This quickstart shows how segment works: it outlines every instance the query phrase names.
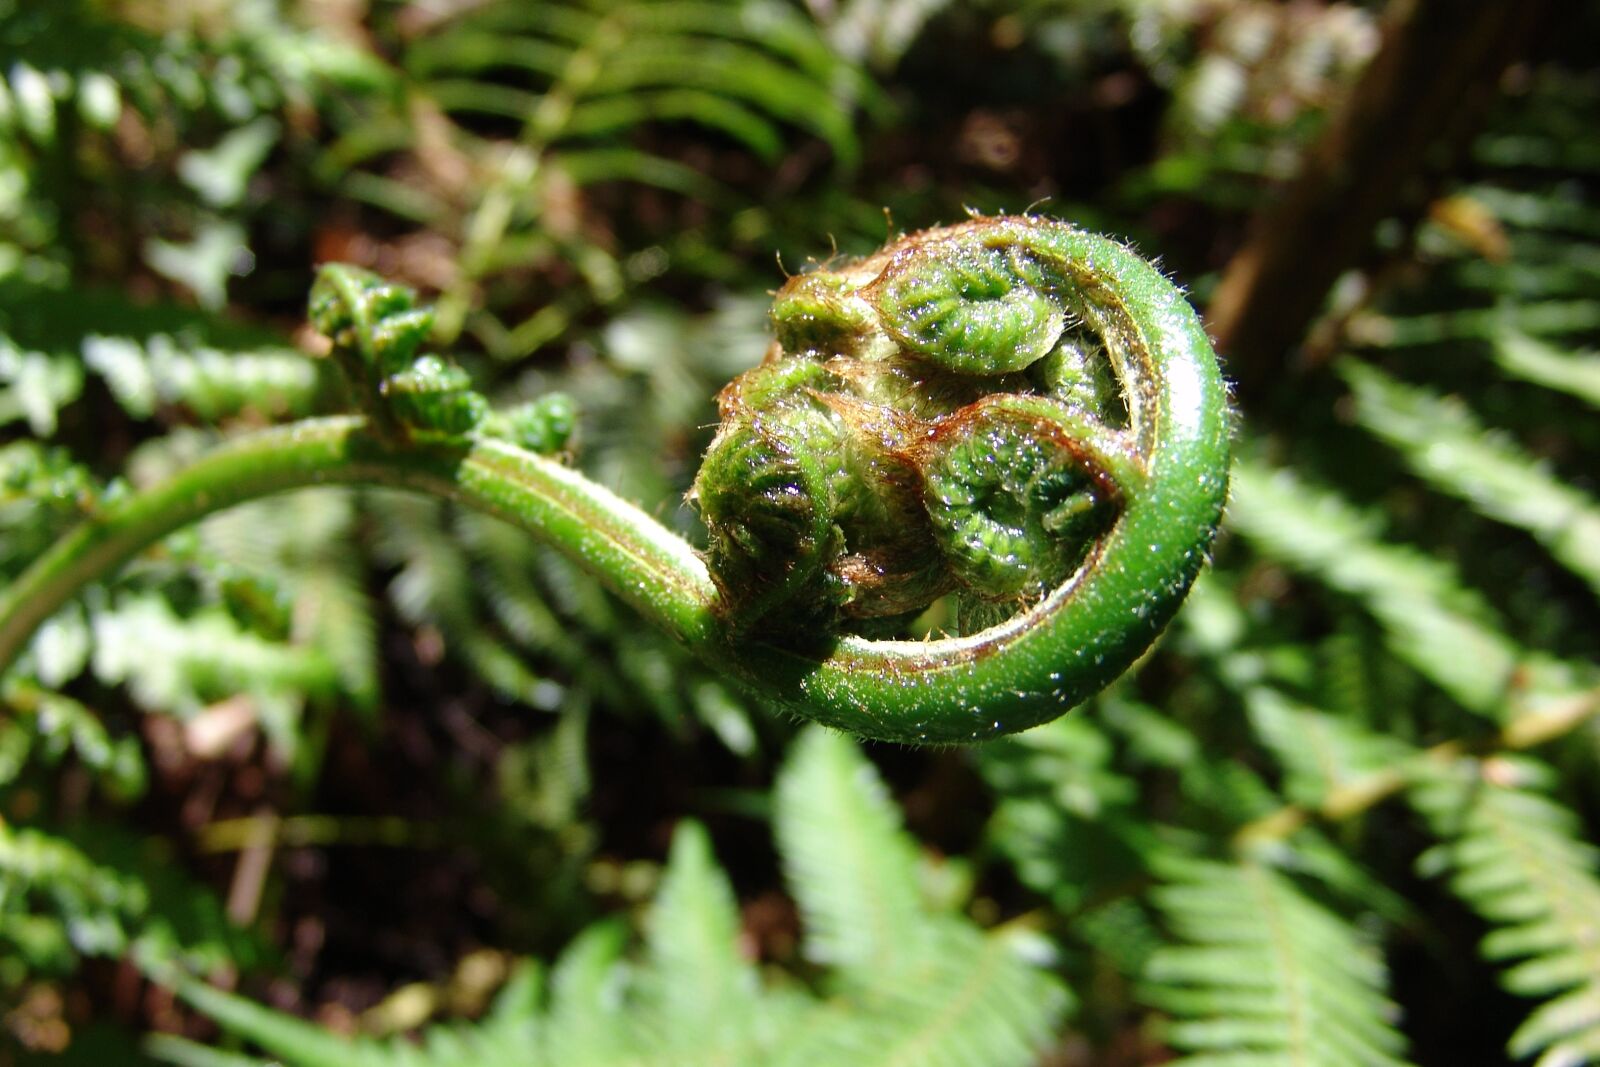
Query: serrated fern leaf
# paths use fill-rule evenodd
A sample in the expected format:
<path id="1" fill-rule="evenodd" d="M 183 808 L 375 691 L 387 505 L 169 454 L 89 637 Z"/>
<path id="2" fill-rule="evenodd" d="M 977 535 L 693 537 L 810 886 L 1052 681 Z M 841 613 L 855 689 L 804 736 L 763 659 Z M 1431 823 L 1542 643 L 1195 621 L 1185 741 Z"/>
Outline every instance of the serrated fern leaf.
<path id="1" fill-rule="evenodd" d="M 1536 384 L 1574 396 L 1594 407 L 1600 408 L 1600 353 L 1568 351 L 1513 330 L 1497 332 L 1493 344 L 1494 357 L 1499 366 L 1508 373 Z"/>
<path id="2" fill-rule="evenodd" d="M 296 493 L 267 502 L 254 502 L 208 517 L 197 530 L 206 557 L 199 561 L 207 578 L 219 584 L 223 601 L 244 599 L 244 576 L 259 576 L 272 587 L 263 593 L 283 605 L 285 635 L 293 646 L 313 648 L 333 667 L 343 692 L 361 707 L 373 707 L 378 694 L 375 624 L 365 586 L 365 569 L 355 547 L 356 506 L 354 493 L 334 487 Z M 238 605 L 235 613 L 247 613 L 247 605 Z M 272 614 L 272 607 L 264 605 L 262 614 Z"/>
<path id="3" fill-rule="evenodd" d="M 806 731 L 783 773 L 779 793 L 779 846 L 804 915 L 818 922 L 824 949 L 807 955 L 843 961 L 824 981 L 834 992 L 824 1000 L 793 979 L 764 983 L 739 950 L 739 918 L 729 880 L 716 866 L 704 830 L 691 823 L 679 828 L 640 959 L 627 955 L 628 929 L 618 921 L 598 923 L 575 939 L 551 972 L 548 996 L 531 990 L 518 995 L 517 1010 L 478 1024 L 427 1028 L 418 1043 L 340 1038 L 229 993 L 189 983 L 179 989 L 184 997 L 218 1022 L 293 1067 L 557 1067 L 812 1067 L 835 1063 L 861 1067 L 1028 1067 L 1036 1061 L 1068 1003 L 1067 994 L 1055 979 L 1025 960 L 1020 937 L 984 933 L 961 916 L 932 914 L 917 897 L 914 847 L 898 827 L 875 771 L 848 739 L 818 729 Z M 820 846 L 846 841 L 847 862 L 831 875 L 816 870 Z M 845 934 L 874 937 L 866 951 L 837 942 Z M 885 893 L 895 916 L 874 908 L 870 894 Z M 884 931 L 869 930 L 874 915 L 888 919 Z M 894 946 L 881 943 L 886 932 L 900 939 Z M 802 830 L 797 820 L 821 820 Z"/>
<path id="4" fill-rule="evenodd" d="M 71 357 L 21 349 L 0 333 L 0 426 L 24 420 L 34 435 L 47 438 L 55 433 L 59 412 L 79 397 L 84 378 L 81 368 Z"/>
<path id="5" fill-rule="evenodd" d="M 783 5 L 755 0 L 650 0 L 612 5 L 553 4 L 531 12 L 516 4 L 489 4 L 466 13 L 409 49 L 406 61 L 446 111 L 486 113 L 521 119 L 529 143 L 554 150 L 559 166 L 579 183 L 621 178 L 702 196 L 712 188 L 702 175 L 671 160 L 616 143 L 633 128 L 658 120 L 686 122 L 726 135 L 767 160 L 781 152 L 783 127 L 802 130 L 824 139 L 842 165 L 851 166 L 860 155 L 852 116 L 857 103 L 874 101 L 871 85 L 855 67 L 830 51 L 811 23 Z"/>
<path id="6" fill-rule="evenodd" d="M 184 982 L 177 987 L 182 998 L 231 1032 L 247 1038 L 281 1058 L 300 1067 L 375 1067 L 400 1061 L 386 1057 L 378 1045 L 339 1037 L 316 1025 L 197 982 Z"/>
<path id="7" fill-rule="evenodd" d="M 1025 884 L 1045 895 L 1065 914 L 1072 915 L 1089 899 L 1144 873 L 1140 853 L 1146 835 L 1130 809 L 1138 794 L 1138 783 L 1113 767 L 1114 751 L 1100 715 L 1081 717 L 1065 717 L 1025 733 L 982 746 L 976 754 L 980 772 L 999 797 L 988 831 L 995 845 L 1007 855 Z"/>
<path id="8" fill-rule="evenodd" d="M 1286 470 L 1275 470 L 1248 458 L 1235 461 L 1228 523 L 1266 556 L 1280 561 L 1357 600 L 1380 621 L 1394 653 L 1467 708 L 1493 718 L 1503 717 L 1514 676 L 1534 689 L 1570 687 L 1565 666 L 1525 647 L 1506 633 L 1483 596 L 1463 583 L 1454 569 L 1414 548 L 1385 542 L 1377 535 L 1376 523 L 1334 492 L 1310 486 Z"/>
<path id="9" fill-rule="evenodd" d="M 1570 186 L 1544 191 L 1513 190 L 1490 185 L 1472 187 L 1465 194 L 1487 207 L 1502 222 L 1524 228 L 1565 232 L 1581 236 L 1600 236 L 1600 210 L 1585 202 L 1579 190 Z"/>
<path id="10" fill-rule="evenodd" d="M 337 691 L 338 669 L 319 649 L 293 646 L 265 639 L 240 627 L 227 613 L 208 609 L 186 619 L 177 615 L 166 600 L 154 594 L 122 597 L 115 605 L 91 612 L 95 642 L 93 665 L 96 676 L 107 684 L 127 684 L 138 702 L 152 709 L 194 711 L 206 702 L 243 692 L 265 695 L 302 694 L 328 697 Z"/>
<path id="11" fill-rule="evenodd" d="M 161 841 L 139 839 L 93 824 L 75 825 L 61 835 L 35 827 L 14 827 L 0 823 L 0 962 L 15 954 L 41 972 L 68 970 L 76 956 L 128 957 L 150 973 L 163 974 L 176 965 L 205 972 L 254 962 L 260 954 L 254 940 L 230 923 L 217 899 L 174 867 Z"/>
<path id="12" fill-rule="evenodd" d="M 271 1067 L 270 1063 L 259 1058 L 215 1049 L 171 1034 L 151 1034 L 142 1043 L 142 1050 L 158 1062 L 171 1064 L 175 1067 Z M 75 1039 L 72 1048 L 77 1048 L 78 1043 Z"/>
<path id="13" fill-rule="evenodd" d="M 11 578 L 50 545 L 52 539 L 91 512 L 102 489 L 86 468 L 74 462 L 65 448 L 45 447 L 36 441 L 24 440 L 0 446 L 0 573 Z"/>
<path id="14" fill-rule="evenodd" d="M 788 877 L 797 899 L 806 931 L 806 952 L 811 959 L 865 975 L 894 968 L 912 944 L 922 916 L 915 871 L 916 857 L 910 841 L 898 832 L 898 817 L 880 779 L 847 737 L 823 730 L 809 728 L 794 741 L 789 761 L 776 784 L 776 832 Z"/>
<path id="15" fill-rule="evenodd" d="M 1590 299 L 1557 300 L 1556 299 L 1509 303 L 1498 307 L 1422 313 L 1400 317 L 1363 319 L 1351 331 L 1363 341 L 1377 346 L 1399 348 L 1430 345 L 1453 341 L 1490 339 L 1507 330 L 1542 337 L 1582 334 L 1600 328 L 1600 303 Z"/>
<path id="16" fill-rule="evenodd" d="M 1357 421 L 1401 452 L 1414 472 L 1432 487 L 1465 500 L 1487 515 L 1529 531 L 1560 561 L 1600 593 L 1600 503 L 1554 476 L 1512 441 L 1489 434 L 1465 406 L 1401 382 L 1368 365 L 1346 360 L 1339 369 L 1355 393 Z"/>
<path id="17" fill-rule="evenodd" d="M 1600 1062 L 1600 880 L 1595 873 L 1600 854 L 1584 837 L 1578 817 L 1537 789 L 1551 778 L 1548 769 L 1527 759 L 1463 760 L 1420 777 L 1409 797 L 1442 842 L 1422 858 L 1428 873 L 1449 873 L 1451 889 L 1495 927 L 1482 943 L 1485 956 L 1510 965 L 1502 979 L 1510 991 L 1543 1000 L 1511 1038 L 1510 1052 L 1518 1057 L 1540 1054 L 1539 1067 L 1563 1067 Z"/>
<path id="18" fill-rule="evenodd" d="M 144 792 L 147 771 L 136 736 L 112 737 L 92 711 L 74 699 L 13 677 L 0 686 L 0 703 L 9 707 L 16 717 L 0 721 L 0 788 L 13 783 L 26 761 L 53 765 L 70 752 L 82 765 L 90 770 L 115 798 L 132 799 Z"/>
<path id="19" fill-rule="evenodd" d="M 755 1049 L 774 1043 L 770 1025 L 764 1026 L 764 1009 L 756 970 L 738 951 L 739 917 L 733 892 L 725 874 L 716 865 L 708 835 L 700 825 L 687 822 L 675 834 L 667 872 L 650 920 L 646 962 L 639 979 L 644 1029 L 651 1033 L 650 1048 L 680 1050 L 697 1064 L 735 1066 L 749 1062 Z"/>
<path id="20" fill-rule="evenodd" d="M 818 1064 L 850 1064 L 854 1067 L 998 1067 L 1003 1064 L 1033 1065 L 1070 1002 L 1064 987 L 1024 962 L 1017 947 L 994 935 L 987 936 L 964 924 L 937 921 L 925 927 L 894 970 L 873 975 L 870 987 L 818 1016 L 810 1017 L 789 1046 L 771 1061 L 775 1067 L 807 1067 Z"/>
<path id="21" fill-rule="evenodd" d="M 1369 783 L 1414 753 L 1412 747 L 1388 734 L 1374 733 L 1358 723 L 1299 703 L 1272 688 L 1254 687 L 1246 693 L 1246 706 L 1255 731 L 1281 762 L 1285 771 L 1284 791 L 1294 802 L 1318 808 L 1340 789 Z"/>
<path id="22" fill-rule="evenodd" d="M 902 834 L 880 779 L 852 740 L 840 734 L 812 727 L 798 736 L 777 786 L 777 834 L 786 869 L 805 924 L 807 956 L 836 964 L 847 1000 L 822 1021 L 815 1021 L 779 1063 L 796 1067 L 816 1063 L 849 1063 L 869 1067 L 994 1067 L 1031 1062 L 1069 1002 L 1065 989 L 1028 965 L 1003 938 L 984 935 L 964 922 L 929 915 L 919 898 L 911 842 Z"/>
<path id="23" fill-rule="evenodd" d="M 1191 1054 L 1177 1062 L 1185 1067 L 1397 1067 L 1405 1063 L 1405 1041 L 1395 1026 L 1396 1007 L 1386 998 L 1386 972 L 1381 960 L 1346 920 L 1311 899 L 1281 874 L 1250 862 L 1231 864 L 1172 856 L 1160 864 L 1165 883 L 1152 894 L 1177 942 L 1157 950 L 1147 964 L 1148 1001 L 1174 1016 L 1165 1031 L 1171 1043 Z"/>
<path id="24" fill-rule="evenodd" d="M 316 365 L 288 347 L 227 351 L 186 338 L 157 333 L 141 338 L 92 334 L 82 340 L 83 362 L 103 378 L 122 407 L 132 416 L 148 419 L 160 405 L 183 405 L 208 422 L 252 410 L 270 418 L 302 416 L 313 411 L 320 387 Z"/>
<path id="25" fill-rule="evenodd" d="M 245 1037 L 283 1061 L 299 1067 L 534 1067 L 550 1062 L 538 1057 L 538 1006 L 542 997 L 542 976 L 538 968 L 525 964 L 506 986 L 485 1018 L 474 1024 L 443 1024 L 427 1028 L 417 1043 L 402 1038 L 380 1039 L 339 1037 L 318 1026 L 197 982 L 188 981 L 178 984 L 179 995 L 234 1034 Z M 174 1063 L 183 1064 L 182 1049 L 152 1049 Z"/>
<path id="26" fill-rule="evenodd" d="M 95 129 L 111 129 L 127 104 L 150 116 L 167 115 L 185 120 L 208 110 L 239 122 L 288 98 L 304 98 L 331 85 L 381 86 L 387 79 L 385 68 L 368 54 L 328 34 L 295 26 L 276 1 L 236 5 L 228 20 L 194 20 L 177 13 L 166 26 L 156 19 L 146 31 L 86 0 L 56 0 L 50 4 L 28 5 L 8 14 L 6 32 L 0 35 L 0 92 L 8 92 L 12 106 L 0 112 L 37 143 L 50 144 L 61 124 L 55 112 L 69 108 Z"/>

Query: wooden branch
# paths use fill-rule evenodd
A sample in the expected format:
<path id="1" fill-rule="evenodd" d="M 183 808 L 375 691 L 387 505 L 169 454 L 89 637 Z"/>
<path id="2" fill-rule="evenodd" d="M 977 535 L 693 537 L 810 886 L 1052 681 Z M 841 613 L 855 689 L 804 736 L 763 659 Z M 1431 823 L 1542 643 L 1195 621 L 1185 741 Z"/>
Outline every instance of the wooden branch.
<path id="1" fill-rule="evenodd" d="M 1257 392 L 1306 335 L 1338 277 L 1364 260 L 1377 222 L 1396 213 L 1420 218 L 1434 185 L 1450 170 L 1486 112 L 1505 68 L 1528 51 L 1551 8 L 1547 0 L 1402 0 L 1389 8 L 1381 48 L 1317 143 L 1308 151 L 1300 174 L 1278 198 L 1259 213 L 1249 239 L 1230 262 L 1208 309 L 1207 323 L 1243 392 Z"/>

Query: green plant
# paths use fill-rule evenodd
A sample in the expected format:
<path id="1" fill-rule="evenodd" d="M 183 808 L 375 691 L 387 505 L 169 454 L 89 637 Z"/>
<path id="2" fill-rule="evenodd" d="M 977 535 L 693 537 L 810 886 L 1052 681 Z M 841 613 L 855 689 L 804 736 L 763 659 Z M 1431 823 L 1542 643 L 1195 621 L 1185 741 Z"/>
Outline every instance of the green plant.
<path id="1" fill-rule="evenodd" d="M 1006 340 L 1057 315 L 1005 273 L 1049 273 L 1031 258 L 974 254 L 956 281 L 994 296 L 993 317 L 971 316 L 924 290 L 860 293 L 851 268 L 909 220 L 1009 213 L 1027 203 L 1159 251 L 1199 305 L 1276 235 L 1306 263 L 1264 275 L 1326 316 L 1306 335 L 1220 354 L 1240 384 L 1225 528 L 1166 636 L 1077 713 L 981 745 L 859 746 L 797 725 L 525 529 L 445 496 L 340 483 L 247 501 L 153 542 L 46 619 L 0 686 L 0 1067 L 169 1061 L 201 1067 L 313 1062 L 765 1061 L 1321 1065 L 1600 1062 L 1596 993 L 1597 454 L 1600 447 L 1593 64 L 1594 5 L 984 0 L 533 0 L 451 3 L 296 0 L 0 0 L 0 587 L 58 541 L 266 425 L 350 411 L 344 377 L 301 323 L 307 263 L 345 259 L 427 293 L 437 317 L 425 345 L 360 379 L 393 418 L 360 447 L 437 454 L 440 476 L 515 447 L 606 486 L 719 564 L 703 569 L 725 645 L 822 656 L 814 644 L 938 643 L 1016 624 L 1120 511 L 1078 463 L 1025 444 L 1044 394 L 1072 410 L 1091 445 L 1120 431 L 1117 383 L 1065 350 L 986 378 L 957 365 L 906 377 L 879 353 L 882 303 L 931 358 L 951 334 Z M 1482 26 L 1559 7 L 1561 30 L 1479 93 L 1417 93 L 1370 49 L 1421 38 L 1420 56 L 1466 58 L 1407 20 L 1430 10 L 1461 43 L 1514 47 Z M 1465 185 L 1425 121 L 1381 167 L 1304 166 L 1353 98 L 1377 103 L 1368 131 L 1447 107 Z M 1394 211 L 1381 225 L 1270 225 L 1296 171 Z M 726 487 L 740 461 L 817 491 L 792 502 Z M 684 497 L 718 426 L 711 396 L 739 374 L 696 510 Z M 966 425 L 1018 459 L 990 478 L 955 431 Z M 971 506 L 989 488 L 1013 500 L 1009 533 Z M 1094 324 L 1063 315 L 1059 338 L 1096 355 Z M 898 478 L 935 488 L 951 509 L 941 526 Z M 930 425 L 949 427 L 951 449 L 902 447 Z M 1478 98 L 1494 97 L 1485 135 L 1461 138 Z M 784 349 L 750 372 L 774 325 Z M 1352 272 L 1325 293 L 1322 260 Z M 886 393 L 913 407 L 885 426 Z"/>
<path id="2" fill-rule="evenodd" d="M 791 979 L 767 982 L 737 948 L 739 927 L 732 888 L 715 863 L 705 828 L 693 823 L 678 827 L 660 889 L 648 917 L 645 951 L 637 962 L 627 957 L 626 926 L 610 920 L 581 933 L 547 973 L 531 961 L 502 993 L 488 1017 L 470 1026 L 431 1026 L 418 1045 L 402 1040 L 345 1040 L 313 1025 L 192 981 L 179 986 L 183 996 L 231 1031 L 294 1067 L 441 1065 L 469 1060 L 478 1067 L 538 1067 L 545 1064 L 760 1065 L 803 1067 L 826 1063 L 914 1067 L 1023 1067 L 1033 1061 L 1071 1002 L 1063 987 L 1028 957 L 1035 947 L 1027 929 L 980 931 L 970 920 L 928 899 L 917 854 L 871 765 L 846 738 L 814 727 L 799 736 L 776 784 L 777 843 L 808 932 L 801 953 L 821 971 L 821 997 Z M 214 1062 L 190 1043 L 158 1039 L 151 1048 L 178 1064 Z"/>
<path id="3" fill-rule="evenodd" d="M 963 741 L 1021 729 L 1060 714 L 1125 670 L 1165 625 L 1203 562 L 1225 496 L 1228 424 L 1223 386 L 1204 334 L 1181 294 L 1153 268 L 1117 244 L 1037 217 L 984 220 L 912 236 L 846 271 L 813 273 L 791 283 L 774 308 L 781 353 L 724 394 L 725 423 L 695 491 L 713 529 L 708 561 L 641 511 L 530 448 L 562 446 L 564 407 L 545 399 L 492 416 L 461 368 L 419 351 L 433 320 L 408 291 L 346 267 L 325 269 L 311 295 L 311 314 L 364 414 L 297 424 L 234 441 L 151 491 L 108 503 L 25 572 L 0 598 L 0 663 L 10 663 L 36 628 L 82 587 L 157 539 L 215 510 L 286 489 L 326 482 L 372 483 L 422 490 L 465 502 L 535 532 L 597 574 L 644 616 L 773 704 L 864 735 L 904 740 Z M 959 590 L 962 636 L 921 641 L 874 639 L 840 631 L 851 616 L 912 616 L 946 590 Z M 800 622 L 823 621 L 826 635 L 769 637 L 756 626 L 779 603 L 794 597 Z"/>

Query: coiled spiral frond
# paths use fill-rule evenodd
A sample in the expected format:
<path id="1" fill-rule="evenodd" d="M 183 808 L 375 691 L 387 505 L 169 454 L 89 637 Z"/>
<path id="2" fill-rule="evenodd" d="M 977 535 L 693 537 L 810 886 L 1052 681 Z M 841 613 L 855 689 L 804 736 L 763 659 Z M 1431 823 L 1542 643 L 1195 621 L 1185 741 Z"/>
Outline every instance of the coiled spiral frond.
<path id="1" fill-rule="evenodd" d="M 601 577 L 625 602 L 772 705 L 864 736 L 905 741 L 968 741 L 1026 728 L 1060 715 L 1126 670 L 1168 622 L 1204 561 L 1227 491 L 1228 402 L 1209 343 L 1191 308 L 1157 270 L 1121 245 L 1039 217 L 988 218 L 908 236 L 863 261 L 790 279 L 772 310 L 777 340 L 763 364 L 732 382 L 719 396 L 722 422 L 692 493 L 710 529 L 704 557 L 652 518 L 561 463 L 576 423 L 571 400 L 554 394 L 506 411 L 492 411 L 459 366 L 422 350 L 433 320 L 411 292 L 350 266 L 325 266 L 313 290 L 310 312 L 362 411 L 359 416 L 309 420 L 235 439 L 159 486 L 110 502 L 44 553 L 0 596 L 0 671 L 20 652 L 38 626 L 80 589 L 171 531 L 226 506 L 307 485 L 373 482 L 447 497 L 522 526 Z M 932 627 L 954 636 L 905 639 Z"/>
<path id="2" fill-rule="evenodd" d="M 765 690 L 784 677 L 783 702 L 814 716 L 819 695 L 840 710 L 819 717 L 857 732 L 908 740 L 965 740 L 1026 727 L 1060 713 L 1126 669 L 1164 626 L 1202 564 L 1227 494 L 1227 400 L 1212 353 L 1192 310 L 1160 273 L 1120 245 L 1041 217 L 982 218 L 905 237 L 868 259 L 793 277 L 778 294 L 772 313 L 777 339 L 763 364 L 732 382 L 720 397 L 722 424 L 691 495 L 710 528 L 707 558 L 736 641 L 764 649 L 758 676 Z M 923 641 L 894 640 L 943 597 L 932 623 L 956 635 Z"/>

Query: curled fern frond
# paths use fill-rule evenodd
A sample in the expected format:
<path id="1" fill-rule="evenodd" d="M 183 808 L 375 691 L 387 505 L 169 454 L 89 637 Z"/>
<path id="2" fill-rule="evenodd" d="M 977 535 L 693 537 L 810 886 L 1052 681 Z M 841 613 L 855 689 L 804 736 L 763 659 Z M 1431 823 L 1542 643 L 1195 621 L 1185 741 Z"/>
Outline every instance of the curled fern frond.
<path id="1" fill-rule="evenodd" d="M 691 494 L 710 528 L 709 562 L 733 630 L 775 644 L 805 648 L 804 634 L 846 632 L 823 670 L 795 677 L 802 690 L 833 691 L 877 719 L 868 732 L 908 740 L 965 740 L 1026 727 L 1088 694 L 1125 668 L 1171 615 L 1203 561 L 1227 488 L 1227 415 L 1222 387 L 1203 335 L 1173 288 L 1123 247 L 1047 219 L 989 218 L 906 237 L 867 259 L 791 278 L 774 303 L 777 344 L 761 366 L 735 380 L 720 396 L 722 424 Z M 920 644 L 865 641 L 865 635 L 893 634 L 937 598 L 953 594 L 968 633 Z M 861 713 L 832 713 L 824 719 L 862 731 Z M 1035 665 L 1025 682 L 997 663 Z"/>
<path id="2" fill-rule="evenodd" d="M 325 267 L 312 293 L 311 318 L 325 334 L 366 418 L 310 421 L 241 440 L 60 543 L 0 598 L 0 663 L 80 585 L 165 533 L 221 507 L 286 489 L 332 481 L 375 482 L 448 496 L 520 525 L 552 543 L 711 664 L 771 703 L 866 736 L 908 741 L 970 741 L 1022 729 L 1058 716 L 1126 670 L 1164 628 L 1204 563 L 1227 490 L 1229 417 L 1219 370 L 1197 317 L 1171 282 L 1123 246 L 1052 220 L 1029 216 L 985 219 L 913 235 L 858 263 L 798 278 L 779 294 L 774 316 L 780 339 L 767 363 L 735 381 L 722 395 L 724 421 L 694 489 L 712 531 L 707 559 L 643 512 L 556 462 L 508 443 L 460 372 L 436 356 L 418 355 L 431 321 L 410 292 L 350 267 Z M 955 593 L 969 633 L 937 640 L 894 640 L 914 615 L 944 593 Z"/>

